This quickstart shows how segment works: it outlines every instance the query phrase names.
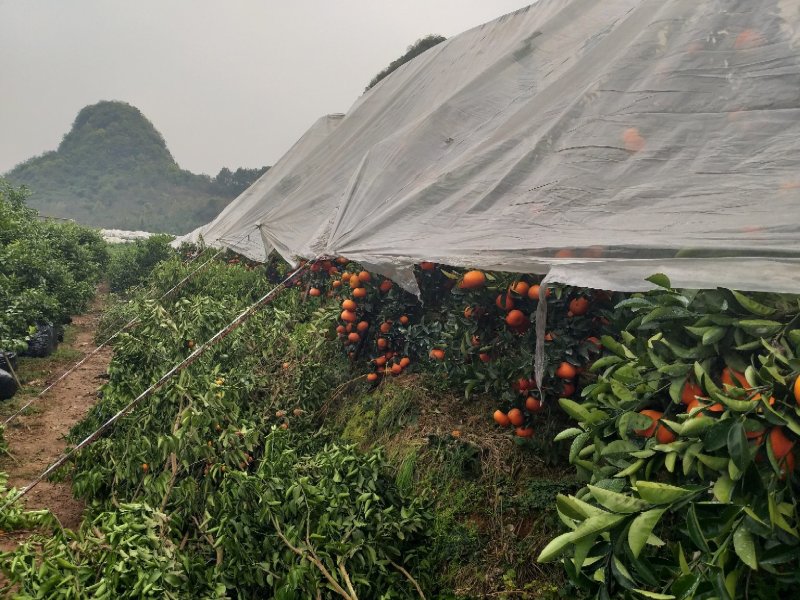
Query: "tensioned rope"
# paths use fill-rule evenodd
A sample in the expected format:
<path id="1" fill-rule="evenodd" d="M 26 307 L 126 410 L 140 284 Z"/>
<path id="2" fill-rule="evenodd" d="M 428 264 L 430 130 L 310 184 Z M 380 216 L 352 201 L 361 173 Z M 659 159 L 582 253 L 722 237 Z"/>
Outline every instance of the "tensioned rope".
<path id="1" fill-rule="evenodd" d="M 53 472 L 67 461 L 78 451 L 92 443 L 107 429 L 120 418 L 132 410 L 134 406 L 160 389 L 172 378 L 192 364 L 209 349 L 236 329 L 258 310 L 272 300 L 275 294 L 286 288 L 286 284 L 305 269 L 319 260 L 318 256 L 297 268 L 282 281 L 253 304 L 237 316 L 234 320 L 197 348 L 183 361 L 164 374 L 161 378 L 106 421 L 92 433 L 72 448 L 65 452 L 43 472 L 3 505 L 0 512 L 4 511 L 12 504 L 23 497 Z"/>
<path id="2" fill-rule="evenodd" d="M 116 332 L 86 355 L 51 383 L 5 420 L 2 424 L 4 427 L 21 414 L 35 402 L 43 396 L 60 382 L 76 370 L 125 331 L 137 324 L 138 318 L 134 318 L 124 325 Z M 163 294 L 156 300 L 160 301 L 166 298 L 184 285 L 196 274 L 212 262 L 218 256 L 226 250 L 226 248 L 222 248 L 215 254 Z M 189 265 L 204 253 L 201 252 L 184 263 L 185 267 Z M 241 237 L 238 241 L 243 240 L 249 233 Z M 135 290 L 140 286 L 136 286 Z"/>

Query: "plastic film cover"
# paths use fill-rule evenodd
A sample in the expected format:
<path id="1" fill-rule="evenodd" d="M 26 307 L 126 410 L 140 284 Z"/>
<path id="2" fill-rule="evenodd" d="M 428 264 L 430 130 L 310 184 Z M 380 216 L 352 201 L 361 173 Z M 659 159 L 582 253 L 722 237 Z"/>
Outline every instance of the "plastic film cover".
<path id="1" fill-rule="evenodd" d="M 409 289 L 409 266 L 424 260 L 459 266 L 550 274 L 550 280 L 621 290 L 646 289 L 648 274 L 664 271 L 676 286 L 800 292 L 800 124 L 800 0 L 603 0 L 544 0 L 447 40 L 400 68 L 359 99 L 337 126 L 272 183 L 267 194 L 254 190 L 248 200 L 231 205 L 222 238 L 232 239 L 259 222 L 266 238 L 285 256 L 341 255 L 368 264 L 380 272 L 399 275 Z"/>

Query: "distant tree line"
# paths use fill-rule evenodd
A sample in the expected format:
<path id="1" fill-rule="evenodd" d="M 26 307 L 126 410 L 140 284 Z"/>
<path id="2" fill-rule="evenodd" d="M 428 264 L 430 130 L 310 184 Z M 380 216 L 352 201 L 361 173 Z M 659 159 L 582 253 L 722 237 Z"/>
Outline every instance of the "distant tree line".
<path id="1" fill-rule="evenodd" d="M 365 89 L 365 93 L 386 77 L 402 65 L 431 48 L 446 40 L 443 36 L 435 34 L 429 34 L 413 43 L 403 55 L 393 61 L 373 78 Z"/>
<path id="2" fill-rule="evenodd" d="M 216 193 L 222 194 L 228 196 L 237 196 L 249 187 L 269 169 L 269 166 L 264 166 L 260 168 L 239 168 L 233 171 L 224 166 L 212 180 L 212 184 Z"/>

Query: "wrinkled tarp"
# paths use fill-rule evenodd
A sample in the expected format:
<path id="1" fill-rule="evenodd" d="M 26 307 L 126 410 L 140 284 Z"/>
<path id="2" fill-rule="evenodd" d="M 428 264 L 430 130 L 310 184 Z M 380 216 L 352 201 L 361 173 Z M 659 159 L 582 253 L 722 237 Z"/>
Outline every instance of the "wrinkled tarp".
<path id="1" fill-rule="evenodd" d="M 308 158 L 310 152 L 336 128 L 343 118 L 343 114 L 331 114 L 319 118 L 282 158 L 220 213 L 212 222 L 176 239 L 173 245 L 177 246 L 184 242 L 197 243 L 202 238 L 204 243 L 215 247 L 225 246 L 256 261 L 265 262 L 267 255 L 276 247 L 264 235 L 269 228 L 261 228 L 260 224 L 275 220 L 273 211 L 283 212 L 282 203 L 296 181 L 309 178 L 314 174 L 306 168 L 313 164 Z M 280 252 L 287 257 L 296 255 L 290 240 L 303 238 L 311 233 L 304 228 L 304 220 L 288 218 L 286 224 L 287 228 L 282 238 L 275 238 Z M 290 245 L 286 246 L 281 240 L 287 240 Z M 313 222 L 320 215 L 312 215 Z"/>
<path id="2" fill-rule="evenodd" d="M 360 98 L 336 126 L 278 174 L 272 169 L 225 211 L 211 226 L 219 239 L 231 241 L 260 225 L 264 237 L 287 258 L 337 254 L 364 263 L 412 288 L 411 265 L 426 260 L 457 266 L 524 272 L 550 272 L 550 280 L 599 288 L 635 290 L 651 287 L 643 277 L 664 271 L 676 286 L 800 292 L 800 76 L 800 0 L 603 0 L 543 0 L 533 5 L 453 37 L 401 67 Z M 255 259 L 263 258 L 263 247 L 231 246 Z"/>

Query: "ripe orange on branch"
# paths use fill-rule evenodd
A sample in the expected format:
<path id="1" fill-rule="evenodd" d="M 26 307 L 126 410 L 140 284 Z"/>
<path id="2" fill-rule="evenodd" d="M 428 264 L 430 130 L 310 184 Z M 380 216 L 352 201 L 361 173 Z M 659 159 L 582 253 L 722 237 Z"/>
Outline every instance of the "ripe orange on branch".
<path id="1" fill-rule="evenodd" d="M 493 414 L 493 418 L 497 424 L 506 427 L 512 424 L 509 418 L 505 413 L 498 409 Z"/>
<path id="2" fill-rule="evenodd" d="M 590 307 L 590 303 L 588 299 L 584 297 L 578 297 L 580 298 L 575 298 L 569 302 L 568 309 L 570 313 L 575 316 L 580 316 L 584 315 L 588 312 Z"/>
<path id="3" fill-rule="evenodd" d="M 565 379 L 573 379 L 577 375 L 577 371 L 574 366 L 567 362 L 562 362 L 556 370 L 555 374 L 558 378 Z"/>
<path id="4" fill-rule="evenodd" d="M 506 316 L 505 320 L 507 324 L 511 327 L 518 327 L 522 326 L 525 322 L 526 318 L 524 313 L 520 310 L 514 309 L 509 312 Z"/>
<path id="5" fill-rule="evenodd" d="M 658 422 L 664 414 L 659 411 L 648 409 L 644 409 L 638 413 L 651 419 L 652 423 L 648 428 L 644 429 L 633 430 L 636 434 L 642 437 L 649 438 L 653 436 L 658 426 Z"/>
<path id="6" fill-rule="evenodd" d="M 484 286 L 486 282 L 486 276 L 481 270 L 472 270 L 465 273 L 459 285 L 460 289 L 476 289 Z"/>

